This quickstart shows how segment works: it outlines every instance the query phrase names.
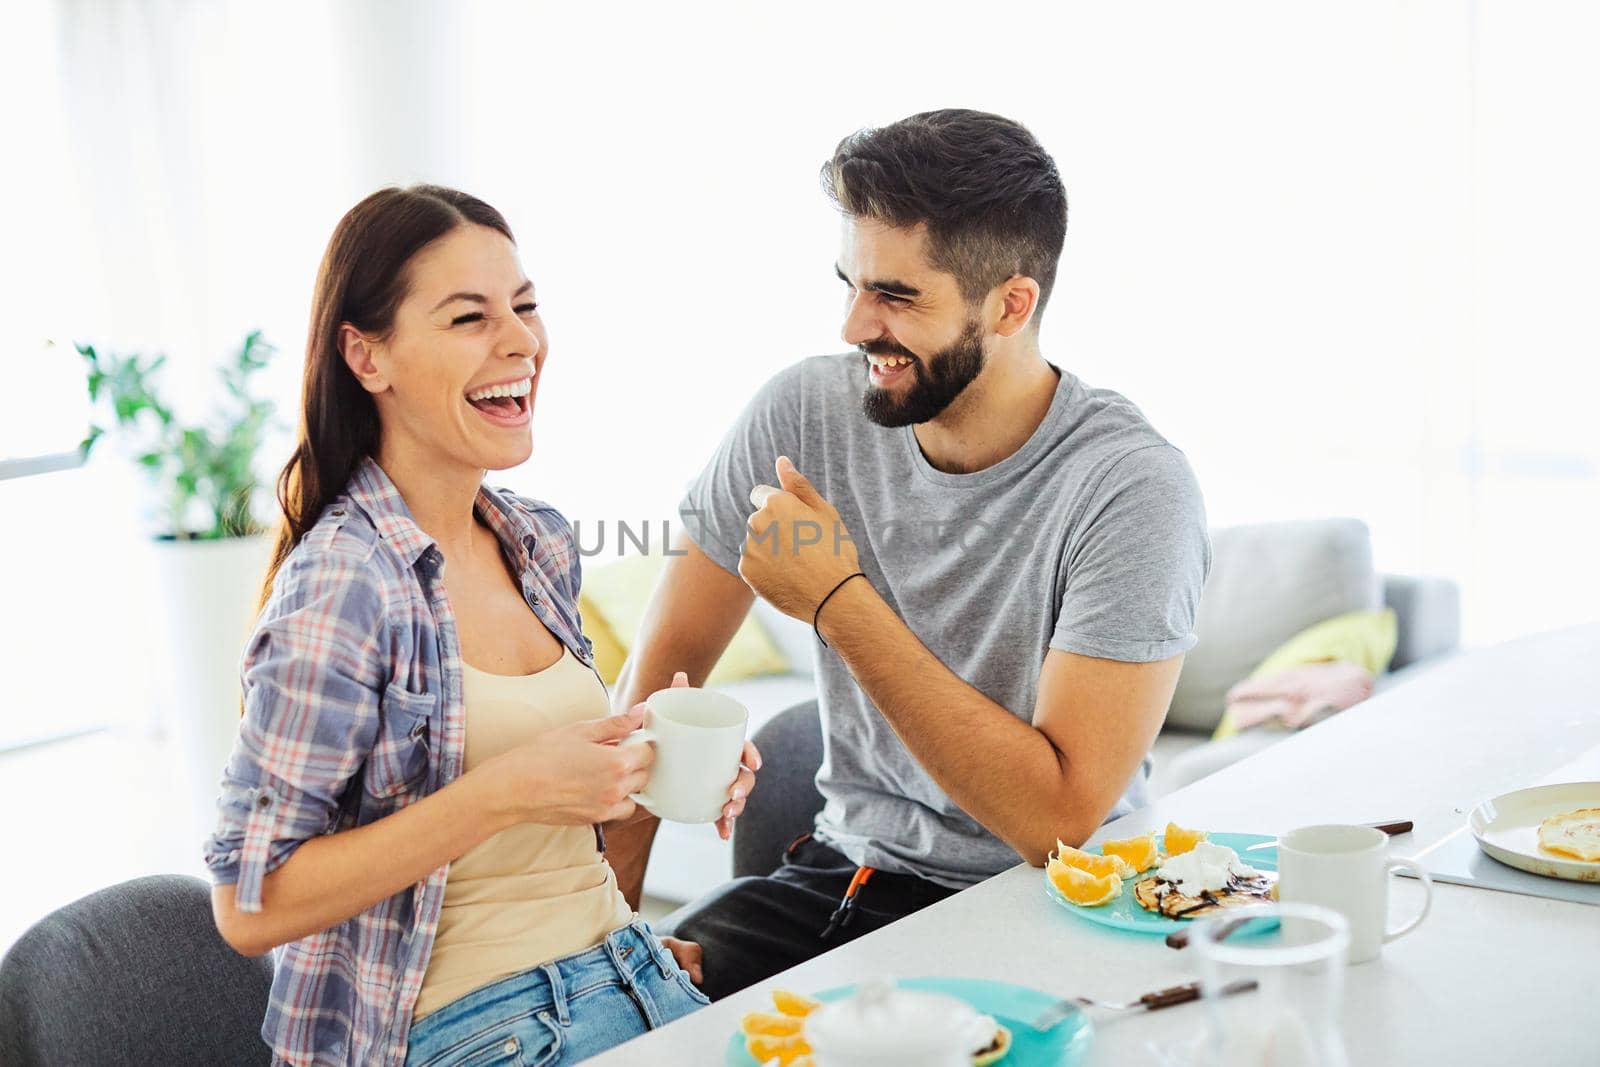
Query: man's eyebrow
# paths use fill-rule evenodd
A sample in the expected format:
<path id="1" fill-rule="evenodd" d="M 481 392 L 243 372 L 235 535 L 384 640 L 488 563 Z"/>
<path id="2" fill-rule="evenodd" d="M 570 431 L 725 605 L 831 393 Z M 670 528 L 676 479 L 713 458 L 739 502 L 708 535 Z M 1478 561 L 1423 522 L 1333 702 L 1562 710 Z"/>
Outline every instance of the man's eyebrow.
<path id="1" fill-rule="evenodd" d="M 914 298 L 922 295 L 922 291 L 901 281 L 888 279 L 865 282 L 860 288 L 888 295 L 906 298 Z M 837 277 L 848 285 L 853 285 L 840 267 L 836 263 L 835 270 Z"/>
<path id="2" fill-rule="evenodd" d="M 438 310 L 451 302 L 461 300 L 482 304 L 489 302 L 483 294 L 462 291 L 450 294 L 432 308 L 430 314 Z M 533 289 L 532 280 L 527 280 L 512 295 L 512 300 Z"/>

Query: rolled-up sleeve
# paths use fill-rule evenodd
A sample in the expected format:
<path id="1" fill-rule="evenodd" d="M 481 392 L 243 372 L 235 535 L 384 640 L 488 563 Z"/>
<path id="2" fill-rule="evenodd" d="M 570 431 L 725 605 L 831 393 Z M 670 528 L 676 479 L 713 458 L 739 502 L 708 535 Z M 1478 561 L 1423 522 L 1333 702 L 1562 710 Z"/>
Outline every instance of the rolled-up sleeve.
<path id="1" fill-rule="evenodd" d="M 1170 445 L 1146 447 L 1124 456 L 1103 476 L 1066 557 L 1065 587 L 1050 648 L 1088 656 L 1137 663 L 1163 660 L 1188 651 L 1196 642 L 1194 624 L 1200 596 L 1210 567 L 1211 551 L 1202 494 L 1185 456 Z"/>
<path id="2" fill-rule="evenodd" d="M 381 585 L 364 560 L 352 554 L 296 550 L 284 564 L 244 652 L 241 667 L 245 710 L 236 742 L 223 774 L 217 828 L 204 847 L 204 859 L 216 884 L 235 884 L 235 907 L 244 912 L 260 912 L 262 879 L 283 864 L 301 843 L 335 827 L 341 796 L 373 748 L 378 727 L 380 694 L 386 677 L 385 602 Z"/>

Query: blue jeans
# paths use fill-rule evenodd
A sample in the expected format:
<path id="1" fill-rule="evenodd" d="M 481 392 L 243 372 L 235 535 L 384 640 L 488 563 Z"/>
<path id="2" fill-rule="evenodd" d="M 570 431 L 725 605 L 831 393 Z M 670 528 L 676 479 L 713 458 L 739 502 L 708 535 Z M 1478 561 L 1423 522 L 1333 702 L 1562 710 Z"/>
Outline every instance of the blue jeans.
<path id="1" fill-rule="evenodd" d="M 593 948 L 517 973 L 459 998 L 418 1021 L 410 1031 L 405 1067 L 475 1067 L 492 1064 L 513 1067 L 551 1067 L 577 1063 L 709 1004 L 642 919 L 637 918 Z"/>

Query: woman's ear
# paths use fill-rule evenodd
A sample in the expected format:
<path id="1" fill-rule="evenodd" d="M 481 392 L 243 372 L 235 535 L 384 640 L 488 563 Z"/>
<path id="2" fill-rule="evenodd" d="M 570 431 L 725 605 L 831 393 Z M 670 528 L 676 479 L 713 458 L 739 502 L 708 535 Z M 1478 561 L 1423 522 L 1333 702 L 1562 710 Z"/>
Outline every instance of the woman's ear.
<path id="1" fill-rule="evenodd" d="M 344 323 L 339 326 L 338 341 L 341 356 L 361 386 L 369 393 L 376 394 L 387 391 L 390 387 L 386 377 L 375 361 L 375 344 L 349 323 Z"/>

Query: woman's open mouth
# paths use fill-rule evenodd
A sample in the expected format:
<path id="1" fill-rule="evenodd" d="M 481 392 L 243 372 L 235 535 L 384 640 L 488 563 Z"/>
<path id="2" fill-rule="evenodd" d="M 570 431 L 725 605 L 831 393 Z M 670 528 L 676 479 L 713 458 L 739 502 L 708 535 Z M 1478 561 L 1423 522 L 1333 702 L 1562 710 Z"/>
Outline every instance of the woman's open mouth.
<path id="1" fill-rule="evenodd" d="M 531 377 L 474 390 L 466 394 L 466 401 L 484 418 L 497 426 L 512 427 L 521 426 L 529 421 L 529 402 L 533 381 Z"/>

